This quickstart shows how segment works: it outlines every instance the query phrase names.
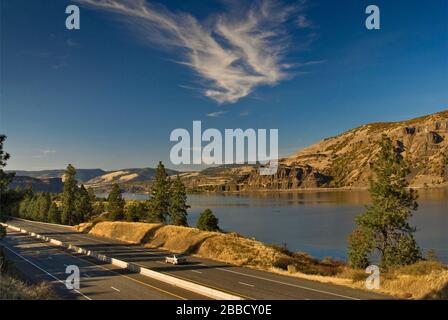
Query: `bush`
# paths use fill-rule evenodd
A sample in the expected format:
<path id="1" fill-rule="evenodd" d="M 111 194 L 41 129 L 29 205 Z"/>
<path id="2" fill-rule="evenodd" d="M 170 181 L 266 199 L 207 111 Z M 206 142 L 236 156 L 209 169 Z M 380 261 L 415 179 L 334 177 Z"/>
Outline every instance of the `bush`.
<path id="1" fill-rule="evenodd" d="M 297 272 L 297 268 L 293 265 L 288 265 L 288 266 L 287 268 L 288 272 L 292 274 Z"/>
<path id="2" fill-rule="evenodd" d="M 352 274 L 351 275 L 351 279 L 355 282 L 365 281 L 369 275 L 363 270 L 353 270 Z"/>
<path id="3" fill-rule="evenodd" d="M 323 261 L 320 261 L 312 257 L 305 253 L 297 253 L 293 253 L 289 256 L 284 256 L 277 259 L 273 264 L 274 267 L 291 272 L 294 271 L 293 273 L 300 272 L 306 274 L 329 276 L 333 276 L 340 272 L 344 263 L 336 261 L 327 259 Z"/>
<path id="4" fill-rule="evenodd" d="M 415 264 L 403 266 L 395 269 L 394 273 L 398 275 L 410 275 L 417 276 L 428 275 L 432 273 L 433 272 L 440 272 L 444 270 L 448 270 L 448 268 L 442 264 L 438 262 L 434 261 L 420 261 L 416 263 Z"/>
<path id="5" fill-rule="evenodd" d="M 277 251 L 283 254 L 290 256 L 294 255 L 293 254 L 288 248 L 286 243 L 285 242 L 282 246 L 275 244 L 270 244 L 266 245 Z"/>
<path id="6" fill-rule="evenodd" d="M 126 220 L 130 222 L 134 222 L 145 221 L 146 218 L 149 212 L 149 209 L 146 203 L 139 201 L 130 201 L 132 202 L 127 203 L 125 207 L 125 212 Z"/>
<path id="7" fill-rule="evenodd" d="M 210 209 L 206 209 L 200 216 L 197 223 L 197 228 L 204 231 L 218 231 L 220 230 L 218 224 L 218 218 L 215 217 L 213 213 Z"/>

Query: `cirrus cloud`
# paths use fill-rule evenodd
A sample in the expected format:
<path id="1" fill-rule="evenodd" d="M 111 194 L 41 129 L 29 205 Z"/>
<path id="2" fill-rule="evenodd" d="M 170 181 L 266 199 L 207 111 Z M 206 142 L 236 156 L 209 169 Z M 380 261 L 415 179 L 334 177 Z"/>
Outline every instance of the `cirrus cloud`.
<path id="1" fill-rule="evenodd" d="M 253 92 L 256 87 L 263 85 L 276 85 L 281 81 L 290 77 L 288 69 L 292 66 L 285 62 L 285 53 L 288 43 L 288 34 L 284 25 L 291 17 L 295 13 L 302 10 L 301 6 L 287 6 L 268 0 L 255 1 L 240 12 L 230 11 L 213 16 L 201 23 L 191 14 L 183 12 L 171 12 L 166 7 L 141 0 L 76 0 L 80 3 L 94 8 L 119 14 L 130 27 L 139 32 L 145 41 L 168 48 L 178 48 L 181 55 L 180 63 L 186 65 L 196 72 L 202 81 L 202 94 L 220 103 L 234 103 Z"/>

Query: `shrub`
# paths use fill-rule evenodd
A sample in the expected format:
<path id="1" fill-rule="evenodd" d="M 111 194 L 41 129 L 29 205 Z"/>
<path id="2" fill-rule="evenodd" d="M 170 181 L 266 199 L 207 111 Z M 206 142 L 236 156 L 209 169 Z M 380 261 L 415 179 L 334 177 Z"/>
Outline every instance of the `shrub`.
<path id="1" fill-rule="evenodd" d="M 394 273 L 398 275 L 399 274 L 418 276 L 427 275 L 431 274 L 433 272 L 440 272 L 444 270 L 448 270 L 448 268 L 442 264 L 438 262 L 434 261 L 419 261 L 417 263 L 400 267 L 394 270 Z"/>
<path id="2" fill-rule="evenodd" d="M 204 231 L 219 231 L 218 220 L 210 209 L 206 209 L 199 217 L 197 224 L 197 228 Z"/>

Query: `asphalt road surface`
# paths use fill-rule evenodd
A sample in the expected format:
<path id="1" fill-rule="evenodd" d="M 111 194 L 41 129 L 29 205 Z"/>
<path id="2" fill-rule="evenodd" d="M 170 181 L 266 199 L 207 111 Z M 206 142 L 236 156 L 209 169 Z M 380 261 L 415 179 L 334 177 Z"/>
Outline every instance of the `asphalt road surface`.
<path id="1" fill-rule="evenodd" d="M 166 265 L 163 260 L 170 252 L 155 249 L 151 249 L 115 240 L 77 232 L 70 228 L 63 226 L 46 224 L 19 219 L 12 219 L 6 223 L 55 239 L 75 245 L 147 268 L 175 277 L 199 284 L 248 299 L 313 300 L 329 300 L 390 299 L 391 297 L 367 291 L 286 276 L 231 265 L 214 261 L 187 256 L 187 263 L 183 265 Z M 146 295 L 138 295 L 143 286 L 125 277 L 110 277 L 104 276 L 99 284 L 104 290 L 92 288 L 90 294 L 93 298 L 97 293 L 101 297 L 112 299 L 119 297 L 130 299 L 150 299 L 177 298 L 156 290 L 146 290 Z M 47 261 L 49 254 L 47 250 L 41 250 L 32 257 L 41 261 L 46 261 L 45 267 L 51 269 L 54 261 Z M 188 299 L 200 299 L 201 297 L 192 293 L 188 293 L 175 287 L 171 287 L 167 292 L 175 291 L 180 297 Z M 79 264 L 87 259 L 71 256 L 66 253 L 57 264 L 69 264 L 63 259 L 71 259 L 71 264 Z M 14 241 L 18 244 L 22 241 L 30 241 L 28 236 L 20 238 L 12 233 L 7 236 L 7 242 Z M 120 271 L 127 273 L 126 277 L 139 277 L 139 281 L 143 281 L 145 277 L 124 271 Z M 128 289 L 118 292 L 111 292 L 110 287 Z M 93 268 L 100 262 L 89 261 L 88 267 Z M 112 278 L 121 284 L 111 284 Z M 88 266 L 81 263 L 80 267 L 86 268 Z M 114 269 L 110 265 L 106 268 Z M 106 271 L 101 269 L 102 275 Z M 90 286 L 82 289 L 88 290 Z M 170 287 L 166 284 L 163 288 Z M 108 293 L 103 292 L 108 288 Z M 157 286 L 163 286 L 159 282 Z M 146 277 L 149 281 L 155 282 Z"/>
<path id="2" fill-rule="evenodd" d="M 208 299 L 205 297 L 144 276 L 127 271 L 82 255 L 75 254 L 56 246 L 41 241 L 31 236 L 8 230 L 8 236 L 0 242 L 9 260 L 13 262 L 15 267 L 32 282 L 36 284 L 43 282 L 48 282 L 59 297 L 63 299 L 102 300 L 163 300 L 168 299 L 175 300 Z M 66 274 L 66 267 L 76 265 L 80 271 L 80 290 L 68 290 L 64 282 L 70 274 Z"/>

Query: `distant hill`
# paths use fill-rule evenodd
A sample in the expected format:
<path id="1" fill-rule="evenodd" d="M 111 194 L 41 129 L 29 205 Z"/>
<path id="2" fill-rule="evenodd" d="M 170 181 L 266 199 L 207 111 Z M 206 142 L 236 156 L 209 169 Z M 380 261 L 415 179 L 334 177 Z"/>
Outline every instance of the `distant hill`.
<path id="1" fill-rule="evenodd" d="M 16 172 L 16 176 L 24 176 L 42 179 L 55 178 L 62 178 L 63 172 L 64 174 L 65 169 L 55 169 L 53 170 L 32 171 L 18 170 L 12 172 Z M 99 169 L 77 169 L 76 179 L 80 182 L 85 182 L 95 177 L 102 175 L 106 173 L 106 171 Z"/>
<path id="2" fill-rule="evenodd" d="M 411 173 L 408 177 L 410 184 L 415 187 L 447 185 L 448 181 L 448 110 L 437 113 L 405 121 L 395 122 L 371 123 L 345 132 L 337 136 L 327 138 L 288 157 L 280 159 L 277 174 L 273 176 L 259 176 L 257 167 L 244 165 L 236 166 L 223 166 L 194 173 L 182 174 L 183 180 L 189 188 L 222 191 L 279 190 L 284 190 L 318 188 L 367 187 L 369 179 L 372 175 L 371 166 L 375 159 L 379 150 L 378 143 L 384 133 L 393 140 L 399 151 L 411 166 Z"/>
<path id="3" fill-rule="evenodd" d="M 87 187 L 92 187 L 98 192 L 108 192 L 113 184 L 117 183 L 125 192 L 147 192 L 155 175 L 156 169 L 152 168 L 131 168 L 114 171 L 107 171 L 100 169 L 77 169 L 76 179 Z M 59 190 L 56 180 L 62 184 L 63 169 L 56 169 L 54 170 L 31 171 L 17 170 L 8 172 L 16 172 L 16 177 L 13 183 L 9 187 L 13 189 L 18 186 L 23 189 L 28 185 L 32 187 L 34 191 L 39 191 L 60 192 L 51 190 Z M 168 175 L 174 175 L 178 173 L 176 170 L 166 169 Z M 62 191 L 62 187 L 59 189 Z"/>
<path id="4" fill-rule="evenodd" d="M 22 176 L 15 176 L 12 182 L 8 187 L 11 189 L 19 188 L 23 190 L 29 187 L 33 190 L 39 192 L 45 192 L 58 193 L 62 192 L 63 188 L 62 178 L 45 178 L 41 179 L 37 178 Z"/>
<path id="5" fill-rule="evenodd" d="M 100 190 L 105 192 L 109 190 L 112 185 L 118 183 L 125 191 L 132 192 L 144 192 L 148 191 L 150 184 L 153 179 L 155 175 L 156 169 L 152 168 L 133 168 L 129 169 L 125 169 L 114 171 L 110 171 L 98 176 L 93 178 L 86 182 L 86 187 L 91 187 L 97 190 Z M 167 175 L 174 175 L 178 173 L 177 171 L 166 169 Z"/>

